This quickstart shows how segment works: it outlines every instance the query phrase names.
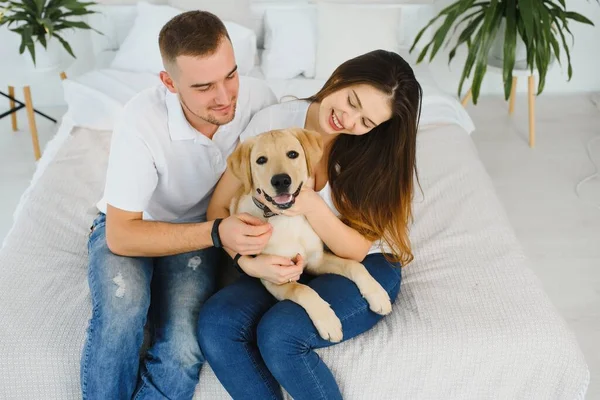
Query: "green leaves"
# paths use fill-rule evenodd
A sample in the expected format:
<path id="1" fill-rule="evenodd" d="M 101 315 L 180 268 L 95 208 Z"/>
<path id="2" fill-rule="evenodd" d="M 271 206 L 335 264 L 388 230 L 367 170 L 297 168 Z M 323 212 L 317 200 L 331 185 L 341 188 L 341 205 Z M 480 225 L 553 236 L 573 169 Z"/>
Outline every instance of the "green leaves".
<path id="1" fill-rule="evenodd" d="M 477 34 L 481 36 L 481 42 L 476 59 L 476 65 L 472 88 L 473 100 L 476 105 L 476 100 L 479 96 L 479 92 L 487 67 L 488 55 L 493 42 L 495 40 L 500 21 L 502 14 L 502 8 L 497 0 L 492 0 L 490 6 L 486 12 L 486 14 L 483 25 Z"/>
<path id="2" fill-rule="evenodd" d="M 593 22 L 588 19 L 585 17 L 577 13 L 573 12 L 565 12 L 564 14 L 566 18 L 575 20 L 575 21 L 593 26 L 594 26 Z"/>
<path id="3" fill-rule="evenodd" d="M 59 40 L 63 46 L 72 57 L 75 58 L 75 56 L 68 42 L 63 39 L 62 37 L 55 33 L 53 36 Z"/>
<path id="4" fill-rule="evenodd" d="M 21 36 L 21 43 L 19 49 L 21 55 L 25 50 L 29 51 L 35 64 L 35 44 L 36 40 L 45 48 L 49 39 L 53 37 L 60 41 L 67 52 L 75 58 L 75 56 L 69 43 L 61 36 L 56 33 L 66 29 L 94 29 L 81 20 L 82 16 L 97 13 L 87 8 L 97 3 L 91 2 L 84 2 L 77 0 L 0 0 L 0 26 L 6 25 L 12 31 Z M 17 27 L 11 28 L 14 24 Z"/>
<path id="5" fill-rule="evenodd" d="M 475 105 L 480 93 L 480 88 L 487 69 L 489 53 L 494 41 L 502 39 L 503 49 L 502 71 L 505 98 L 509 99 L 512 83 L 512 73 L 516 63 L 516 54 L 519 43 L 523 43 L 526 51 L 527 67 L 532 71 L 537 70 L 539 77 L 537 95 L 541 94 L 544 89 L 547 73 L 553 61 L 557 60 L 562 66 L 561 56 L 562 48 L 567 61 L 568 80 L 573 76 L 569 46 L 565 36 L 565 31 L 571 36 L 573 44 L 574 40 L 568 22 L 573 21 L 593 26 L 592 21 L 580 14 L 566 10 L 566 0 L 488 0 L 484 1 L 466 0 L 458 0 L 443 10 L 423 27 L 412 44 L 410 52 L 414 50 L 426 31 L 439 21 L 430 41 L 423 46 L 416 62 L 421 63 L 429 52 L 429 61 L 433 60 L 444 42 L 449 43 L 456 38 L 456 43 L 449 53 L 448 64 L 453 60 L 459 47 L 467 43 L 467 55 L 459 83 L 458 94 L 460 98 L 464 82 L 473 75 L 471 87 Z M 499 28 L 503 25 L 505 29 L 502 37 L 498 37 Z"/>
<path id="6" fill-rule="evenodd" d="M 505 98 L 509 97 L 512 85 L 512 72 L 515 64 L 517 39 L 517 19 L 516 0 L 507 0 L 505 12 L 505 25 L 504 48 L 503 77 Z"/>

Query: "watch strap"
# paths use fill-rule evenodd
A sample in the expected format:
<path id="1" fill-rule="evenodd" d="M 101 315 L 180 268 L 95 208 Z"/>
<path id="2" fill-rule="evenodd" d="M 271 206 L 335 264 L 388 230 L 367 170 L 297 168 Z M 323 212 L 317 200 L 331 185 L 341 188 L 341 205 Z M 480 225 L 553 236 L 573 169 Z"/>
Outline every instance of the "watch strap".
<path id="1" fill-rule="evenodd" d="M 217 248 L 221 248 L 223 247 L 220 236 L 218 228 L 223 219 L 219 218 L 214 221 L 211 232 L 211 237 L 213 244 L 213 246 Z"/>
<path id="2" fill-rule="evenodd" d="M 237 271 L 240 273 L 244 274 L 244 272 L 241 268 L 238 262 L 239 262 L 239 260 L 242 256 L 242 255 L 238 253 L 234 256 L 233 260 L 233 264 Z"/>

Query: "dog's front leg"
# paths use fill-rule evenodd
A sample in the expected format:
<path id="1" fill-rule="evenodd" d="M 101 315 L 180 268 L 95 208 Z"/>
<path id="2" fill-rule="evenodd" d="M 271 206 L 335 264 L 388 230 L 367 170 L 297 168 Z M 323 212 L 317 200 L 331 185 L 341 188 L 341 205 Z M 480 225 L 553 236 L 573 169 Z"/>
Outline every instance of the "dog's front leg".
<path id="1" fill-rule="evenodd" d="M 328 303 L 323 300 L 316 291 L 308 286 L 294 282 L 278 285 L 268 281 L 262 280 L 263 284 L 272 295 L 279 300 L 290 300 L 298 304 L 305 309 L 320 335 L 324 339 L 333 342 L 340 342 L 343 337 L 342 326 L 341 322 Z"/>
<path id="2" fill-rule="evenodd" d="M 316 264 L 308 264 L 306 268 L 308 272 L 318 275 L 329 273 L 340 275 L 352 280 L 357 286 L 361 294 L 368 302 L 371 310 L 381 315 L 385 315 L 391 312 L 392 307 L 390 299 L 388 294 L 385 290 L 372 276 L 367 270 L 363 264 L 353 260 L 344 259 L 330 253 L 324 253 L 320 263 Z"/>

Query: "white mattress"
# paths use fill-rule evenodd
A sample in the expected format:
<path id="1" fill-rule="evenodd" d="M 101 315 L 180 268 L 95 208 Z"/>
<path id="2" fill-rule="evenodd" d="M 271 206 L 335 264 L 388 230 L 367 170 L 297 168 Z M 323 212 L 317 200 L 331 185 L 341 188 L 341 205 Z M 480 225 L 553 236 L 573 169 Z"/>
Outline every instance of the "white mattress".
<path id="1" fill-rule="evenodd" d="M 415 221 L 410 230 L 416 261 L 405 269 L 401 292 L 392 313 L 372 330 L 352 340 L 317 352 L 331 368 L 346 399 L 583 399 L 589 380 L 589 371 L 573 335 L 540 288 L 540 284 L 531 271 L 469 137 L 461 127 L 452 123 L 422 130 L 418 138 L 418 165 L 424 197 L 418 191 L 414 204 Z M 0 256 L 0 399 L 28 399 L 67 400 L 80 398 L 79 361 L 91 307 L 86 276 L 87 260 L 87 235 L 103 185 L 111 132 L 77 128 L 62 133 L 45 153 L 34 184 L 28 191 Z M 202 370 L 196 398 L 213 400 L 229 398 L 207 364 Z"/>

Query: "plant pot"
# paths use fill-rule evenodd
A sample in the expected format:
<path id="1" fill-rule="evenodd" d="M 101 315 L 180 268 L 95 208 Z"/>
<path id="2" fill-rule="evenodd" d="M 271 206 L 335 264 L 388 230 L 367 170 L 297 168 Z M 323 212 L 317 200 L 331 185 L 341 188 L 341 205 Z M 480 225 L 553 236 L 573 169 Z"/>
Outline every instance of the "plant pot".
<path id="1" fill-rule="evenodd" d="M 501 22 L 494 41 L 488 55 L 488 64 L 503 69 L 504 63 L 504 49 L 506 25 L 504 17 Z M 528 68 L 527 63 L 527 51 L 525 43 L 519 34 L 517 34 L 515 53 L 515 62 L 514 69 L 524 70 Z"/>
<path id="2" fill-rule="evenodd" d="M 65 51 L 60 42 L 54 38 L 49 38 L 47 41 L 47 46 L 45 49 L 39 41 L 34 41 L 35 55 L 35 65 L 28 49 L 25 50 L 25 59 L 28 67 L 32 69 L 53 69 L 59 67 L 64 60 Z"/>

